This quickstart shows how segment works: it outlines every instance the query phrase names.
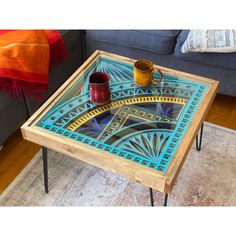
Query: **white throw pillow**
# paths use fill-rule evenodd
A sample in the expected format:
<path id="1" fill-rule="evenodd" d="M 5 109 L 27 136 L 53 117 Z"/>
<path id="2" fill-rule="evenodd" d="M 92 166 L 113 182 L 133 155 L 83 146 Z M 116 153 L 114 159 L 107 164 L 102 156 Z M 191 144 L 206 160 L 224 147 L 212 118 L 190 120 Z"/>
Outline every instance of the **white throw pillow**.
<path id="1" fill-rule="evenodd" d="M 221 53 L 225 53 L 236 52 L 236 30 L 190 30 L 188 35 L 184 43 L 181 48 L 181 52 L 183 53 L 192 52 L 206 52 Z"/>

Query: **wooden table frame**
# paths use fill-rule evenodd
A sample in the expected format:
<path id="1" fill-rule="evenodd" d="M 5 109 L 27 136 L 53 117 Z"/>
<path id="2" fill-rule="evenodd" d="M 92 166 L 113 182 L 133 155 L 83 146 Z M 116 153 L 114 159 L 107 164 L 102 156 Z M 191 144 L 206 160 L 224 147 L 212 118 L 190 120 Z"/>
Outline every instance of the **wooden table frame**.
<path id="1" fill-rule="evenodd" d="M 155 66 L 162 70 L 162 72 L 171 75 L 176 75 L 182 78 L 208 85 L 209 86 L 194 115 L 181 141 L 165 173 L 163 173 L 141 165 L 107 152 L 104 155 L 104 151 L 98 149 L 75 141 L 43 129 L 35 125 L 52 107 L 73 85 L 77 81 L 76 77 L 82 75 L 93 62 L 100 57 L 103 56 L 130 64 L 133 64 L 136 60 L 97 50 L 93 53 L 73 75 L 25 122 L 25 123 L 21 128 L 24 139 L 34 142 L 44 147 L 52 149 L 56 151 L 88 163 L 103 169 L 129 178 L 145 185 L 149 187 L 160 191 L 166 194 L 166 196 L 171 192 L 172 188 L 195 139 L 207 113 L 216 95 L 219 82 L 214 80 L 199 76 L 159 66 Z"/>

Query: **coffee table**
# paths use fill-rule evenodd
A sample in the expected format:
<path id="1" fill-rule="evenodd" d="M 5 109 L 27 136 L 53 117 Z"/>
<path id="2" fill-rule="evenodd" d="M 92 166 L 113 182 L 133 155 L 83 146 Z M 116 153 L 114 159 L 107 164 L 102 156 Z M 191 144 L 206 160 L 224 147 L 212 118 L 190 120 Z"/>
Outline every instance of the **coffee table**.
<path id="1" fill-rule="evenodd" d="M 197 149 L 201 150 L 202 135 L 204 118 L 217 92 L 218 82 L 214 80 L 158 66 L 164 74 L 164 79 L 160 84 L 147 87 L 137 87 L 133 81 L 133 65 L 136 60 L 101 51 L 95 51 L 89 58 L 42 106 L 21 128 L 24 139 L 43 145 L 43 159 L 45 191 L 48 192 L 48 181 L 47 148 L 51 149 L 86 162 L 103 169 L 129 178 L 149 187 L 151 203 L 153 206 L 153 189 L 161 191 L 165 194 L 164 206 L 167 206 L 167 198 L 172 189 L 178 175 L 190 150 L 193 142 L 196 138 Z M 92 104 L 89 98 L 89 89 L 88 78 L 94 71 L 102 71 L 110 75 L 111 101 L 108 105 L 98 106 Z M 197 132 L 201 129 L 199 138 Z M 153 76 L 158 78 L 158 73 Z"/>

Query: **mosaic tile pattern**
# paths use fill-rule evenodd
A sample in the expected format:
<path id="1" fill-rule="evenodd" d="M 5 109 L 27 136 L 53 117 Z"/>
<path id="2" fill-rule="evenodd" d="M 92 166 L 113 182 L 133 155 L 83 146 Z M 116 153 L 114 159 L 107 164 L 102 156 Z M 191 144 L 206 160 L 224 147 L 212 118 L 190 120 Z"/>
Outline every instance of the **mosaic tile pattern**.
<path id="1" fill-rule="evenodd" d="M 207 86 L 165 74 L 163 81 L 159 84 L 143 88 L 136 86 L 133 82 L 133 66 L 103 57 L 101 57 L 94 62 L 72 87 L 52 108 L 38 123 L 37 126 L 50 131 L 85 144 L 89 145 L 154 169 L 158 171 L 165 172 L 201 100 L 207 88 Z M 108 74 L 111 79 L 110 83 L 111 93 L 111 103 L 103 106 L 97 106 L 91 103 L 89 97 L 89 86 L 88 81 L 91 74 L 98 71 L 102 71 Z M 154 77 L 158 78 L 158 74 L 154 73 Z"/>

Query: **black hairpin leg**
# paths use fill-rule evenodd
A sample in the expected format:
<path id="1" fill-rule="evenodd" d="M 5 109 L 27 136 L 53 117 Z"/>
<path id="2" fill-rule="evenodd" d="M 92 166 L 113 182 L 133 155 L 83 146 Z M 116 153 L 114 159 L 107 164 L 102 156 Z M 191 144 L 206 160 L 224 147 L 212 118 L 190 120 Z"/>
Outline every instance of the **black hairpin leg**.
<path id="1" fill-rule="evenodd" d="M 197 134 L 196 139 L 196 148 L 199 152 L 201 149 L 202 144 L 202 140 L 203 130 L 204 122 L 203 121 L 200 131 L 200 139 Z"/>
<path id="2" fill-rule="evenodd" d="M 150 192 L 150 198 L 151 206 L 154 206 L 153 193 L 153 192 L 152 188 L 149 188 Z M 167 206 L 168 194 L 165 194 L 164 202 L 163 206 Z"/>
<path id="3" fill-rule="evenodd" d="M 153 193 L 152 188 L 149 188 L 150 192 L 150 198 L 151 206 L 154 206 L 153 195 Z"/>
<path id="4" fill-rule="evenodd" d="M 168 194 L 165 194 L 164 202 L 163 206 L 165 206 L 166 208 L 168 199 Z"/>
<path id="5" fill-rule="evenodd" d="M 43 166 L 44 176 L 44 180 L 45 192 L 48 193 L 48 154 L 47 149 L 46 147 L 42 147 L 43 161 Z"/>

